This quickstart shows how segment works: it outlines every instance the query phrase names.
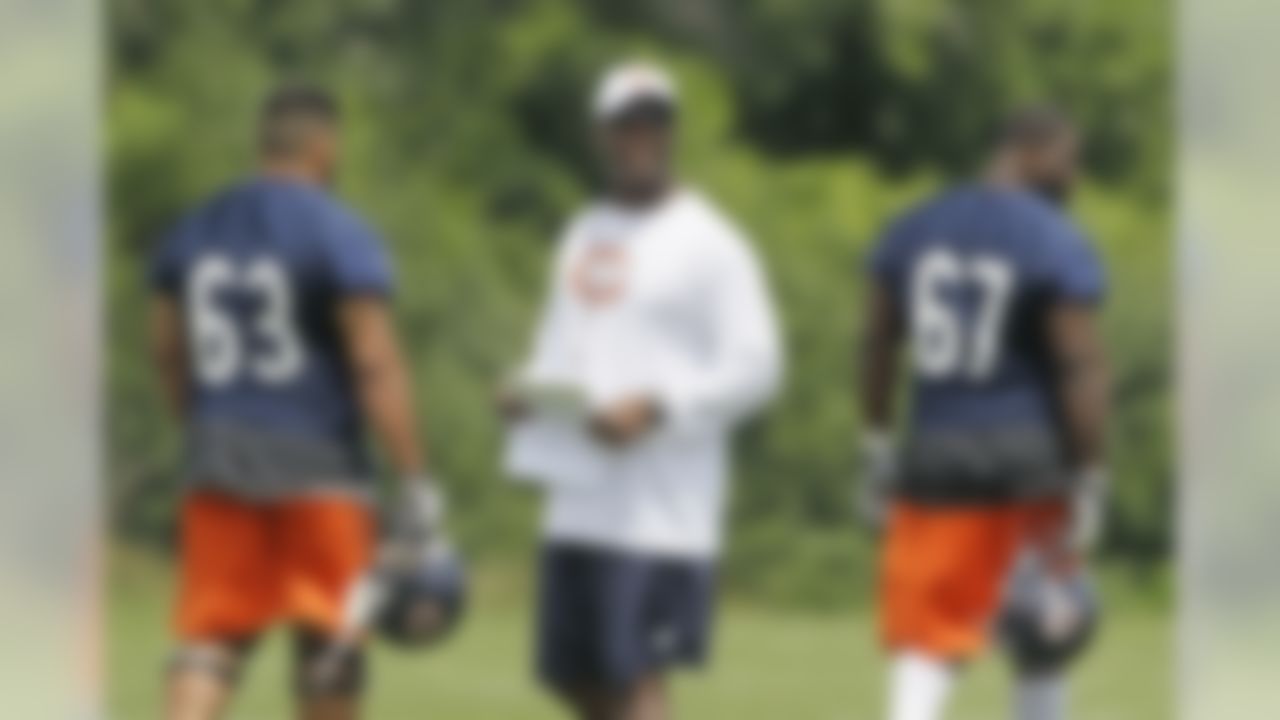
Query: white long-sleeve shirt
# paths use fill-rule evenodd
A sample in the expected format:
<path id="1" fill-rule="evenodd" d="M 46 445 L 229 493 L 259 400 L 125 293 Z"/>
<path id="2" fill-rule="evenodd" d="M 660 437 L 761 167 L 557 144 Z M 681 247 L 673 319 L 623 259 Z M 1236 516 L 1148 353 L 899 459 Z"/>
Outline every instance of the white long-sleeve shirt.
<path id="1" fill-rule="evenodd" d="M 536 413 L 513 427 L 507 454 L 508 469 L 515 477 L 537 481 L 548 488 L 543 532 L 547 538 L 663 556 L 711 558 L 719 552 L 727 490 L 729 435 L 736 424 L 767 401 L 780 381 L 782 360 L 775 318 L 766 283 L 751 246 L 733 226 L 698 193 L 682 189 L 652 208 L 635 212 L 604 201 L 588 207 L 570 225 L 560 241 L 548 300 L 524 374 L 527 382 L 576 388 L 593 409 L 636 394 L 656 398 L 664 413 L 660 427 L 631 446 L 615 450 L 589 435 L 581 418 Z"/>

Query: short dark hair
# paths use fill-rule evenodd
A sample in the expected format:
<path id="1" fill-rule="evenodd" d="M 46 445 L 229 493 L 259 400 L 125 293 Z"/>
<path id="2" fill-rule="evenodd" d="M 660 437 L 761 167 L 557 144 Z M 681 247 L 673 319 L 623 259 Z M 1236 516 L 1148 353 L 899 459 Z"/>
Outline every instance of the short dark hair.
<path id="1" fill-rule="evenodd" d="M 261 152 L 268 155 L 291 155 L 299 150 L 304 136 L 317 125 L 334 126 L 340 121 L 339 108 L 332 95 L 324 89 L 310 85 L 284 85 L 268 94 L 261 105 L 259 117 L 259 144 Z"/>
<path id="2" fill-rule="evenodd" d="M 998 128 L 994 141 L 997 147 L 1026 148 L 1034 148 L 1041 147 L 1075 131 L 1076 125 L 1067 114 L 1057 107 L 1049 104 L 1040 104 L 1021 107 L 1006 115 Z"/>

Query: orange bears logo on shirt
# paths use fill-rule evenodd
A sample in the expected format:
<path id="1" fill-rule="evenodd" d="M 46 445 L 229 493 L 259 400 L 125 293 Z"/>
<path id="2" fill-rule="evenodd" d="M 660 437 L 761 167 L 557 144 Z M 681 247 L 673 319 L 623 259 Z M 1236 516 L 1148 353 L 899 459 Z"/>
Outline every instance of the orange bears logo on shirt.
<path id="1" fill-rule="evenodd" d="M 618 242 L 597 241 L 589 244 L 580 253 L 570 270 L 570 280 L 573 290 L 586 304 L 597 306 L 607 305 L 616 301 L 626 291 L 628 258 L 625 245 Z"/>

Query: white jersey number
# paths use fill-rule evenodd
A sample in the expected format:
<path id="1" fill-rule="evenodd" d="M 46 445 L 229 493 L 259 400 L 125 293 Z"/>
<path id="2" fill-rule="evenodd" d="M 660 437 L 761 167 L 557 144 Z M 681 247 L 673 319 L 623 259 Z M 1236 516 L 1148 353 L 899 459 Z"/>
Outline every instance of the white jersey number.
<path id="1" fill-rule="evenodd" d="M 293 323 L 293 291 L 288 276 L 276 261 L 266 257 L 254 259 L 241 270 L 222 255 L 208 255 L 199 259 L 194 267 L 188 287 L 186 307 L 196 377 L 203 384 L 216 387 L 226 385 L 245 373 L 264 384 L 284 384 L 295 378 L 303 367 L 304 351 Z M 256 313 L 252 320 L 254 337 L 258 340 L 256 351 L 251 357 L 246 349 L 245 333 L 219 303 L 219 296 L 229 290 L 235 290 L 251 295 L 255 301 Z"/>
<path id="2" fill-rule="evenodd" d="M 927 378 L 938 380 L 962 375 L 976 382 L 988 378 L 994 370 L 999 359 L 999 346 L 1013 286 L 1013 273 L 1008 263 L 999 257 L 980 255 L 964 258 L 944 247 L 934 247 L 923 254 L 914 267 L 911 279 L 911 327 L 914 358 L 918 373 Z M 948 303 L 946 294 L 972 288 L 977 292 L 976 314 L 967 325 L 954 306 Z"/>

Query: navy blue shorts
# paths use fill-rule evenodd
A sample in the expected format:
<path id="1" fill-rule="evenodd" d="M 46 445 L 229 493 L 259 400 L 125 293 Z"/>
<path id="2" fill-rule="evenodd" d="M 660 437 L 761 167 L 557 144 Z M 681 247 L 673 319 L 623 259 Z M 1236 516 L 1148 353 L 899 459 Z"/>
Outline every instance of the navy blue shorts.
<path id="1" fill-rule="evenodd" d="M 708 653 L 714 605 L 715 574 L 712 562 L 656 558 L 564 543 L 550 543 L 542 551 L 538 649 L 538 671 L 543 681 L 554 687 L 599 686 L 622 689 L 648 673 L 676 666 L 701 666 Z"/>

